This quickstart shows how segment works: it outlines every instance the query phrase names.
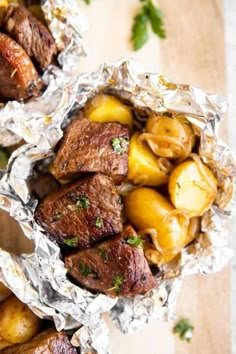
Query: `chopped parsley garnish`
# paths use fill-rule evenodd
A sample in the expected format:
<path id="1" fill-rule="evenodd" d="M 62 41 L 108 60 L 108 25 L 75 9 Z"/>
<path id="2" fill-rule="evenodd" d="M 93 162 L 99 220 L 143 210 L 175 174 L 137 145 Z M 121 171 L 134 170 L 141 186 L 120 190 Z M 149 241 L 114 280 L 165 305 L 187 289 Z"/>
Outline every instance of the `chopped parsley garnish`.
<path id="1" fill-rule="evenodd" d="M 111 144 L 113 149 L 117 154 L 121 155 L 128 151 L 129 141 L 127 138 L 121 137 L 116 137 L 111 140 Z"/>
<path id="2" fill-rule="evenodd" d="M 84 0 L 84 2 L 88 5 L 90 5 L 91 4 L 91 0 Z"/>
<path id="3" fill-rule="evenodd" d="M 130 236 L 127 240 L 127 243 L 131 245 L 135 246 L 140 249 L 144 248 L 143 247 L 143 243 L 144 241 L 140 235 L 134 235 Z"/>
<path id="4" fill-rule="evenodd" d="M 152 31 L 161 38 L 165 38 L 166 37 L 163 20 L 163 15 L 161 11 L 153 4 L 152 0 L 140 0 L 143 4 L 138 14 L 135 16 L 132 28 L 132 35 L 131 39 L 133 43 L 133 47 L 136 51 L 140 49 L 147 42 L 149 37 L 148 32 L 148 22 L 150 23 Z"/>
<path id="5" fill-rule="evenodd" d="M 194 328 L 189 319 L 182 319 L 176 323 L 173 329 L 174 334 L 175 333 L 178 333 L 181 340 L 186 340 L 184 341 L 190 342 L 192 338 Z"/>
<path id="6" fill-rule="evenodd" d="M 121 275 L 115 275 L 113 281 L 113 287 L 107 290 L 110 291 L 115 290 L 117 296 L 118 294 L 119 296 L 121 286 L 123 283 L 123 276 Z"/>
<path id="7" fill-rule="evenodd" d="M 101 248 L 98 248 L 98 252 L 101 257 L 102 258 L 104 262 L 108 261 L 108 256 L 106 250 Z"/>
<path id="8" fill-rule="evenodd" d="M 89 200 L 86 196 L 82 195 L 81 195 L 77 198 L 76 207 L 79 209 L 88 209 L 89 207 Z"/>
<path id="9" fill-rule="evenodd" d="M 72 247 L 76 247 L 77 245 L 78 239 L 75 235 L 75 237 L 68 239 L 64 239 L 64 244 L 67 244 L 65 245 Z"/>
<path id="10" fill-rule="evenodd" d="M 91 267 L 87 265 L 83 264 L 85 263 L 80 262 L 79 265 L 79 269 L 81 273 L 84 277 L 87 277 L 92 271 Z"/>
<path id="11" fill-rule="evenodd" d="M 95 222 L 95 226 L 99 228 L 102 228 L 103 224 L 103 219 L 101 217 L 97 217 Z"/>

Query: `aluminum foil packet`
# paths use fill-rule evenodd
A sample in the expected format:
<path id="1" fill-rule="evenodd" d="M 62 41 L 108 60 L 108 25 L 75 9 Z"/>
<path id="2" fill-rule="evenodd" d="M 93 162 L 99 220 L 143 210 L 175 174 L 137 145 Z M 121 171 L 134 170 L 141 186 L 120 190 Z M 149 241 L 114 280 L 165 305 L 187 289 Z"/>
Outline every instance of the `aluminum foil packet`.
<path id="1" fill-rule="evenodd" d="M 35 242 L 35 250 L 33 254 L 16 257 L 0 249 L 0 278 L 21 300 L 29 305 L 38 316 L 53 319 L 58 330 L 63 328 L 70 329 L 80 327 L 71 340 L 73 344 L 80 345 L 82 353 L 93 351 L 103 354 L 110 354 L 109 335 L 102 313 L 107 312 L 123 333 L 131 332 L 155 319 L 166 320 L 172 318 L 177 297 L 183 279 L 192 274 L 207 274 L 219 271 L 227 264 L 233 254 L 228 245 L 228 231 L 226 225 L 230 217 L 233 201 L 232 190 L 236 173 L 235 163 L 229 147 L 219 140 L 217 131 L 226 109 L 226 102 L 221 96 L 208 94 L 195 87 L 173 83 L 160 74 L 146 73 L 132 60 L 122 60 L 115 63 L 102 65 L 94 72 L 76 76 L 67 81 L 62 89 L 55 88 L 56 103 L 51 106 L 50 114 L 44 111 L 40 101 L 29 106 L 31 117 L 25 120 L 19 120 L 17 114 L 12 116 L 12 123 L 19 134 L 27 143 L 13 153 L 9 162 L 7 171 L 3 173 L 0 185 L 0 206 L 19 222 L 26 236 Z M 103 294 L 94 294 L 71 283 L 66 276 L 66 270 L 60 256 L 60 249 L 56 244 L 49 240 L 44 231 L 34 220 L 34 212 L 38 201 L 31 196 L 27 181 L 32 177 L 36 166 L 43 170 L 54 157 L 53 149 L 63 135 L 63 130 L 77 110 L 83 107 L 89 98 L 100 92 L 109 92 L 125 100 L 135 107 L 136 112 L 135 125 L 142 126 L 145 122 L 145 114 L 151 112 L 178 112 L 184 114 L 192 125 L 200 140 L 199 156 L 214 172 L 218 180 L 219 189 L 216 204 L 202 216 L 201 233 L 194 242 L 183 250 L 177 259 L 164 266 L 157 275 L 159 286 L 143 296 L 139 295 L 132 298 L 113 299 Z M 131 186 L 123 185 L 120 189 L 126 190 Z"/>
<path id="2" fill-rule="evenodd" d="M 41 7 L 50 30 L 55 40 L 59 54 L 57 58 L 60 67 L 51 65 L 45 69 L 42 79 L 47 87 L 42 96 L 22 103 L 15 101 L 10 101 L 4 105 L 0 103 L 0 145 L 5 147 L 19 143 L 22 137 L 20 133 L 19 126 L 23 129 L 25 129 L 24 123 L 33 116 L 31 107 L 32 103 L 40 107 L 40 113 L 45 115 L 52 110 L 56 108 L 56 98 L 53 94 L 62 89 L 67 81 L 78 74 L 79 68 L 78 64 L 81 57 L 86 55 L 87 50 L 83 40 L 83 35 L 89 26 L 87 20 L 80 10 L 78 0 L 65 1 L 61 0 L 41 0 Z M 15 126 L 15 116 L 18 115 L 19 125 Z"/>

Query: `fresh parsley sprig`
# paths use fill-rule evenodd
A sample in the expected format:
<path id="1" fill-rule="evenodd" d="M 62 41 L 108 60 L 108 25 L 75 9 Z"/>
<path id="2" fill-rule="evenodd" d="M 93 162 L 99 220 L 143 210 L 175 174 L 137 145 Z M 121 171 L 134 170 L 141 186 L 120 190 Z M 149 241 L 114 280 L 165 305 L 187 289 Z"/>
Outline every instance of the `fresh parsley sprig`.
<path id="1" fill-rule="evenodd" d="M 127 240 L 127 243 L 131 245 L 135 246 L 140 249 L 144 248 L 143 247 L 143 243 L 144 241 L 140 235 L 134 235 L 130 236 Z"/>
<path id="2" fill-rule="evenodd" d="M 143 4 L 141 8 L 139 13 L 135 16 L 132 28 L 132 36 L 131 38 L 133 45 L 134 50 L 138 50 L 143 47 L 143 45 L 147 42 L 149 37 L 148 32 L 148 23 L 150 23 L 152 30 L 155 34 L 161 38 L 165 38 L 166 36 L 163 19 L 163 15 L 161 11 L 153 4 L 152 0 L 140 0 Z"/>
<path id="3" fill-rule="evenodd" d="M 190 342 L 192 338 L 194 328 L 190 320 L 185 318 L 177 322 L 174 327 L 173 330 L 174 333 L 178 333 L 180 338 L 180 339 L 184 340 L 188 342 Z"/>
<path id="4" fill-rule="evenodd" d="M 91 4 L 91 0 L 84 0 L 84 2 L 88 5 L 90 5 Z"/>

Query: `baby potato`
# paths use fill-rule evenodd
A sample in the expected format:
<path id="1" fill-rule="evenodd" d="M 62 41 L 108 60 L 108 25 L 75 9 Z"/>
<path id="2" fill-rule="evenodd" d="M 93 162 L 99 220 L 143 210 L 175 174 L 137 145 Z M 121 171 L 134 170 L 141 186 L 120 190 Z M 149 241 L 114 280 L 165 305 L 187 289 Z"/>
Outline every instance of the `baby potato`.
<path id="1" fill-rule="evenodd" d="M 9 290 L 1 281 L 0 283 L 0 302 L 1 302 L 7 298 L 12 294 L 11 290 Z"/>
<path id="2" fill-rule="evenodd" d="M 1 312 L 0 321 L 0 336 L 6 341 L 12 343 L 23 343 L 29 340 L 39 332 L 41 320 L 29 309 L 27 305 L 23 303 L 14 296 L 12 296 L 0 304 L 0 314 Z"/>
<path id="3" fill-rule="evenodd" d="M 5 341 L 0 335 L 0 350 L 10 346 L 13 345 L 12 343 Z"/>
<path id="4" fill-rule="evenodd" d="M 196 159 L 183 162 L 176 167 L 172 172 L 170 176 L 168 188 L 171 200 L 173 204 L 176 208 L 183 209 L 187 211 L 190 217 L 195 217 L 202 216 L 204 212 L 208 210 L 214 201 L 216 197 L 217 193 L 217 181 L 212 172 L 209 168 L 200 161 L 200 159 Z"/>
<path id="5" fill-rule="evenodd" d="M 84 106 L 84 113 L 86 117 L 93 121 L 100 122 L 110 122 L 115 121 L 125 125 L 128 125 L 130 129 L 132 129 L 133 117 L 131 109 L 127 106 L 123 104 L 120 100 L 113 96 L 102 94 L 96 96 Z"/>
<path id="6" fill-rule="evenodd" d="M 186 238 L 186 236 L 189 219 L 185 212 L 179 210 L 175 210 L 168 200 L 159 193 L 151 188 L 141 187 L 130 192 L 124 199 L 125 212 L 131 222 L 141 233 L 150 235 L 156 249 L 161 252 L 173 252 L 178 253 L 182 246 Z"/>
<path id="7" fill-rule="evenodd" d="M 158 116 L 152 115 L 147 119 L 146 129 L 147 133 L 142 134 L 142 139 L 146 141 L 154 153 L 159 156 L 168 158 L 173 159 L 178 159 L 182 160 L 187 158 L 190 154 L 194 145 L 195 141 L 195 136 L 193 131 L 191 127 L 184 116 L 178 115 L 179 116 L 170 117 L 163 115 Z"/>
<path id="8" fill-rule="evenodd" d="M 168 182 L 169 175 L 172 168 L 172 164 L 168 160 L 164 158 L 158 158 L 144 142 L 140 141 L 140 133 L 135 133 L 132 137 L 130 143 L 129 156 L 129 160 L 128 179 L 132 181 L 133 183 L 138 184 L 150 186 L 156 186 L 164 184 Z"/>

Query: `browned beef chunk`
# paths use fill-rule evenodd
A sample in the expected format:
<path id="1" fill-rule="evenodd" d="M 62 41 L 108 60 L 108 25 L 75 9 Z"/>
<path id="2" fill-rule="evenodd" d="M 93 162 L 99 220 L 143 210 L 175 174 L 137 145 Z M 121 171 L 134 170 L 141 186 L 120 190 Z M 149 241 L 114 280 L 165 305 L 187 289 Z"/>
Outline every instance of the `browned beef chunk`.
<path id="1" fill-rule="evenodd" d="M 90 289 L 96 290 L 107 294 L 111 296 L 129 296 L 139 294 L 143 294 L 155 287 L 156 282 L 151 272 L 142 250 L 133 245 L 129 244 L 127 241 L 134 238 L 131 236 L 137 236 L 135 232 L 131 226 L 126 226 L 121 234 L 116 236 L 109 240 L 99 244 L 92 248 L 70 255 L 65 258 L 65 264 L 70 275 L 79 283 Z"/>
<path id="2" fill-rule="evenodd" d="M 0 13 L 0 25 L 17 43 L 23 47 L 26 52 L 30 57 L 34 57 L 39 64 L 41 68 L 45 68 L 52 63 L 57 52 L 56 44 L 51 34 L 48 29 L 23 6 L 16 5 L 12 4 L 5 8 L 1 8 Z"/>
<path id="3" fill-rule="evenodd" d="M 1 351 L 2 354 L 42 354 L 77 354 L 76 348 L 72 346 L 67 336 L 64 331 L 58 332 L 54 329 L 49 329 L 34 337 L 31 341 L 23 344 L 19 344 L 6 348 Z"/>
<path id="4" fill-rule="evenodd" d="M 86 248 L 105 237 L 111 235 L 118 233 L 122 230 L 121 213 L 122 208 L 118 194 L 111 178 L 101 174 L 97 174 L 83 178 L 72 184 L 68 185 L 57 192 L 49 194 L 39 205 L 36 211 L 36 221 L 58 242 L 73 247 Z"/>
<path id="5" fill-rule="evenodd" d="M 38 96 L 42 87 L 42 83 L 34 66 L 30 59 L 23 49 L 13 40 L 5 34 L 0 33 L 0 98 L 9 99 L 14 99 L 19 100 L 28 98 L 32 96 Z"/>
<path id="6" fill-rule="evenodd" d="M 127 174 L 128 170 L 128 154 L 129 132 L 128 127 L 115 122 L 102 123 L 98 122 L 93 122 L 85 118 L 78 118 L 71 123 L 67 129 L 62 140 L 57 156 L 54 162 L 55 174 L 56 178 L 61 179 L 68 179 L 76 177 L 81 173 L 94 172 L 100 172 L 110 176 L 117 182 L 121 181 Z"/>

